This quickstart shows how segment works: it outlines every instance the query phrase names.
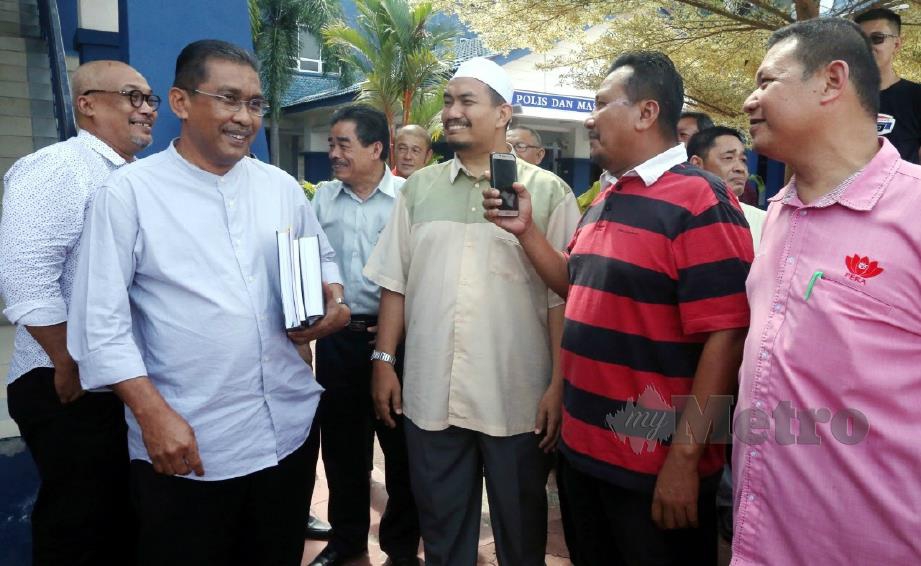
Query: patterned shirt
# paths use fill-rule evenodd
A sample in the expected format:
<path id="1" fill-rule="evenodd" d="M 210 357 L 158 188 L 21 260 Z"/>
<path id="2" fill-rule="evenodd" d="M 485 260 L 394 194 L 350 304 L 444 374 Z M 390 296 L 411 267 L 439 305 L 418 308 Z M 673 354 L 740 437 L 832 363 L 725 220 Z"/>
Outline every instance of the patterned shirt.
<path id="1" fill-rule="evenodd" d="M 0 284 L 6 306 L 3 314 L 17 326 L 8 379 L 9 384 L 36 367 L 54 367 L 48 356 L 24 326 L 49 326 L 66 322 L 77 258 L 74 252 L 82 232 L 85 210 L 99 186 L 112 171 L 126 163 L 108 144 L 82 129 L 77 136 L 44 148 L 17 161 L 4 177 L 3 215 L 0 223 Z"/>
<path id="2" fill-rule="evenodd" d="M 242 476 L 276 464 L 305 442 L 322 389 L 286 334 L 281 305 L 276 230 L 292 229 L 297 236 L 319 235 L 323 281 L 341 283 L 333 252 L 299 184 L 285 172 L 251 158 L 244 158 L 221 177 L 190 164 L 171 145 L 165 150 L 127 166 L 110 176 L 98 193 L 85 224 L 70 311 L 68 349 L 78 364 L 84 389 L 101 388 L 146 374 L 165 400 L 194 430 L 205 472 L 204 482 Z M 130 458 L 149 460 L 137 421 L 130 410 L 126 412 Z"/>
<path id="3" fill-rule="evenodd" d="M 563 303 L 540 279 L 516 238 L 484 218 L 482 190 L 489 185 L 485 178 L 472 175 L 456 159 L 415 171 L 404 185 L 389 221 L 365 269 L 365 275 L 380 286 L 405 296 L 406 351 L 404 370 L 403 407 L 406 415 L 419 427 L 431 431 L 456 426 L 495 436 L 509 436 L 533 431 L 537 406 L 550 381 L 552 372 L 547 310 Z M 531 192 L 535 224 L 558 250 L 564 248 L 578 221 L 578 207 L 569 186 L 553 174 L 517 158 L 517 177 Z"/>
<path id="4" fill-rule="evenodd" d="M 916 218 L 921 207 L 921 167 L 903 161 L 891 143 L 881 138 L 881 149 L 863 170 L 808 206 L 798 198 L 795 178 L 770 204 L 760 251 L 753 264 L 747 287 L 752 312 L 741 372 L 733 455 L 736 504 L 733 565 L 846 564 L 917 564 L 921 555 L 921 481 L 921 449 L 918 442 L 918 409 L 921 404 L 921 225 Z"/>
<path id="5" fill-rule="evenodd" d="M 717 177 L 686 164 L 684 145 L 678 145 L 628 172 L 601 194 L 584 216 L 569 248 L 570 287 L 567 302 L 561 361 L 564 380 L 564 407 L 561 449 L 575 468 L 621 487 L 651 491 L 666 455 L 676 420 L 673 395 L 689 395 L 707 333 L 747 327 L 749 314 L 745 293 L 745 279 L 753 257 L 751 236 L 736 198 Z M 709 445 L 699 467 L 702 479 L 720 472 L 724 445 Z"/>

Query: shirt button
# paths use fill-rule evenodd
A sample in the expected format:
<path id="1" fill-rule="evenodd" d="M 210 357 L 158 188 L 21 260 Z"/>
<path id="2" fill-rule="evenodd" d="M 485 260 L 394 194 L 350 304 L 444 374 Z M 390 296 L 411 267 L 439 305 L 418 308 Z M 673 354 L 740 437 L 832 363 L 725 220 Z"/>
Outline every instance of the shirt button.
<path id="1" fill-rule="evenodd" d="M 750 452 L 750 455 L 753 457 L 757 457 L 759 455 L 758 451 L 754 450 Z"/>
<path id="2" fill-rule="evenodd" d="M 788 256 L 786 260 L 786 263 L 791 264 L 795 261 L 795 257 L 793 256 Z"/>
<path id="3" fill-rule="evenodd" d="M 748 495 L 747 499 L 751 502 L 755 501 L 756 497 L 755 495 Z"/>
<path id="4" fill-rule="evenodd" d="M 263 362 L 269 362 L 270 358 L 268 356 L 264 356 L 266 357 L 263 357 Z"/>
<path id="5" fill-rule="evenodd" d="M 768 354 L 766 350 L 762 348 L 759 353 L 759 358 L 763 360 L 764 358 L 765 360 L 768 356 Z"/>
<path id="6" fill-rule="evenodd" d="M 808 212 L 807 210 L 803 210 L 799 212 L 800 216 L 806 216 Z"/>
<path id="7" fill-rule="evenodd" d="M 763 405 L 763 404 L 760 400 L 755 402 L 755 407 L 760 409 Z"/>
<path id="8" fill-rule="evenodd" d="M 774 303 L 772 306 L 773 311 L 776 312 L 780 312 L 781 308 L 781 307 L 780 303 Z"/>
<path id="9" fill-rule="evenodd" d="M 473 206 L 471 209 L 472 212 L 475 212 L 476 210 L 475 206 L 474 208 Z"/>
<path id="10" fill-rule="evenodd" d="M 478 184 L 480 183 L 475 183 L 474 186 L 474 188 L 478 189 L 480 185 Z"/>

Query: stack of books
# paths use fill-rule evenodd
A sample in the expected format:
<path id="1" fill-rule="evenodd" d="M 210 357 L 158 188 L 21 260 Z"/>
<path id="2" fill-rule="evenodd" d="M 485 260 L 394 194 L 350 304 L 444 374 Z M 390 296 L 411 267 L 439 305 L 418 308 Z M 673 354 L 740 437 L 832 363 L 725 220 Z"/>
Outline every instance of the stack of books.
<path id="1" fill-rule="evenodd" d="M 309 326 L 323 317 L 325 313 L 325 303 L 323 295 L 319 240 L 317 235 L 295 238 L 291 229 L 276 232 L 277 238 L 281 295 L 286 329 L 293 330 Z"/>

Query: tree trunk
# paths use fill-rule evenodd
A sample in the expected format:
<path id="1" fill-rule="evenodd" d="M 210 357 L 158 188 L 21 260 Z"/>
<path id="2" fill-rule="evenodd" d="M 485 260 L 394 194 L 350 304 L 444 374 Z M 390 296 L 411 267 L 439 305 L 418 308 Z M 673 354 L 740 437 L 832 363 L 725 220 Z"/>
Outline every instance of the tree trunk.
<path id="1" fill-rule="evenodd" d="M 280 165 L 280 143 L 279 120 L 279 116 L 280 112 L 273 108 L 271 112 L 270 141 L 270 160 L 272 165 L 279 167 Z"/>
<path id="2" fill-rule="evenodd" d="M 797 21 L 801 21 L 818 17 L 819 13 L 820 2 L 817 0 L 794 0 L 796 11 L 796 17 Z"/>

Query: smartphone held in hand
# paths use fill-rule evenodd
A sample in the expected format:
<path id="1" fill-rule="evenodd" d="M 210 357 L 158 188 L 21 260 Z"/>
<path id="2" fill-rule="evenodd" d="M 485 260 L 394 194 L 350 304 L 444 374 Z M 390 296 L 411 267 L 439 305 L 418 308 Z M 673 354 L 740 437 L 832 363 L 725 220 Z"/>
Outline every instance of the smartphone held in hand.
<path id="1" fill-rule="evenodd" d="M 491 185 L 499 191 L 502 202 L 497 210 L 498 216 L 509 217 L 518 216 L 518 195 L 512 186 L 517 180 L 517 172 L 516 155 L 509 153 L 491 153 L 490 159 Z"/>

